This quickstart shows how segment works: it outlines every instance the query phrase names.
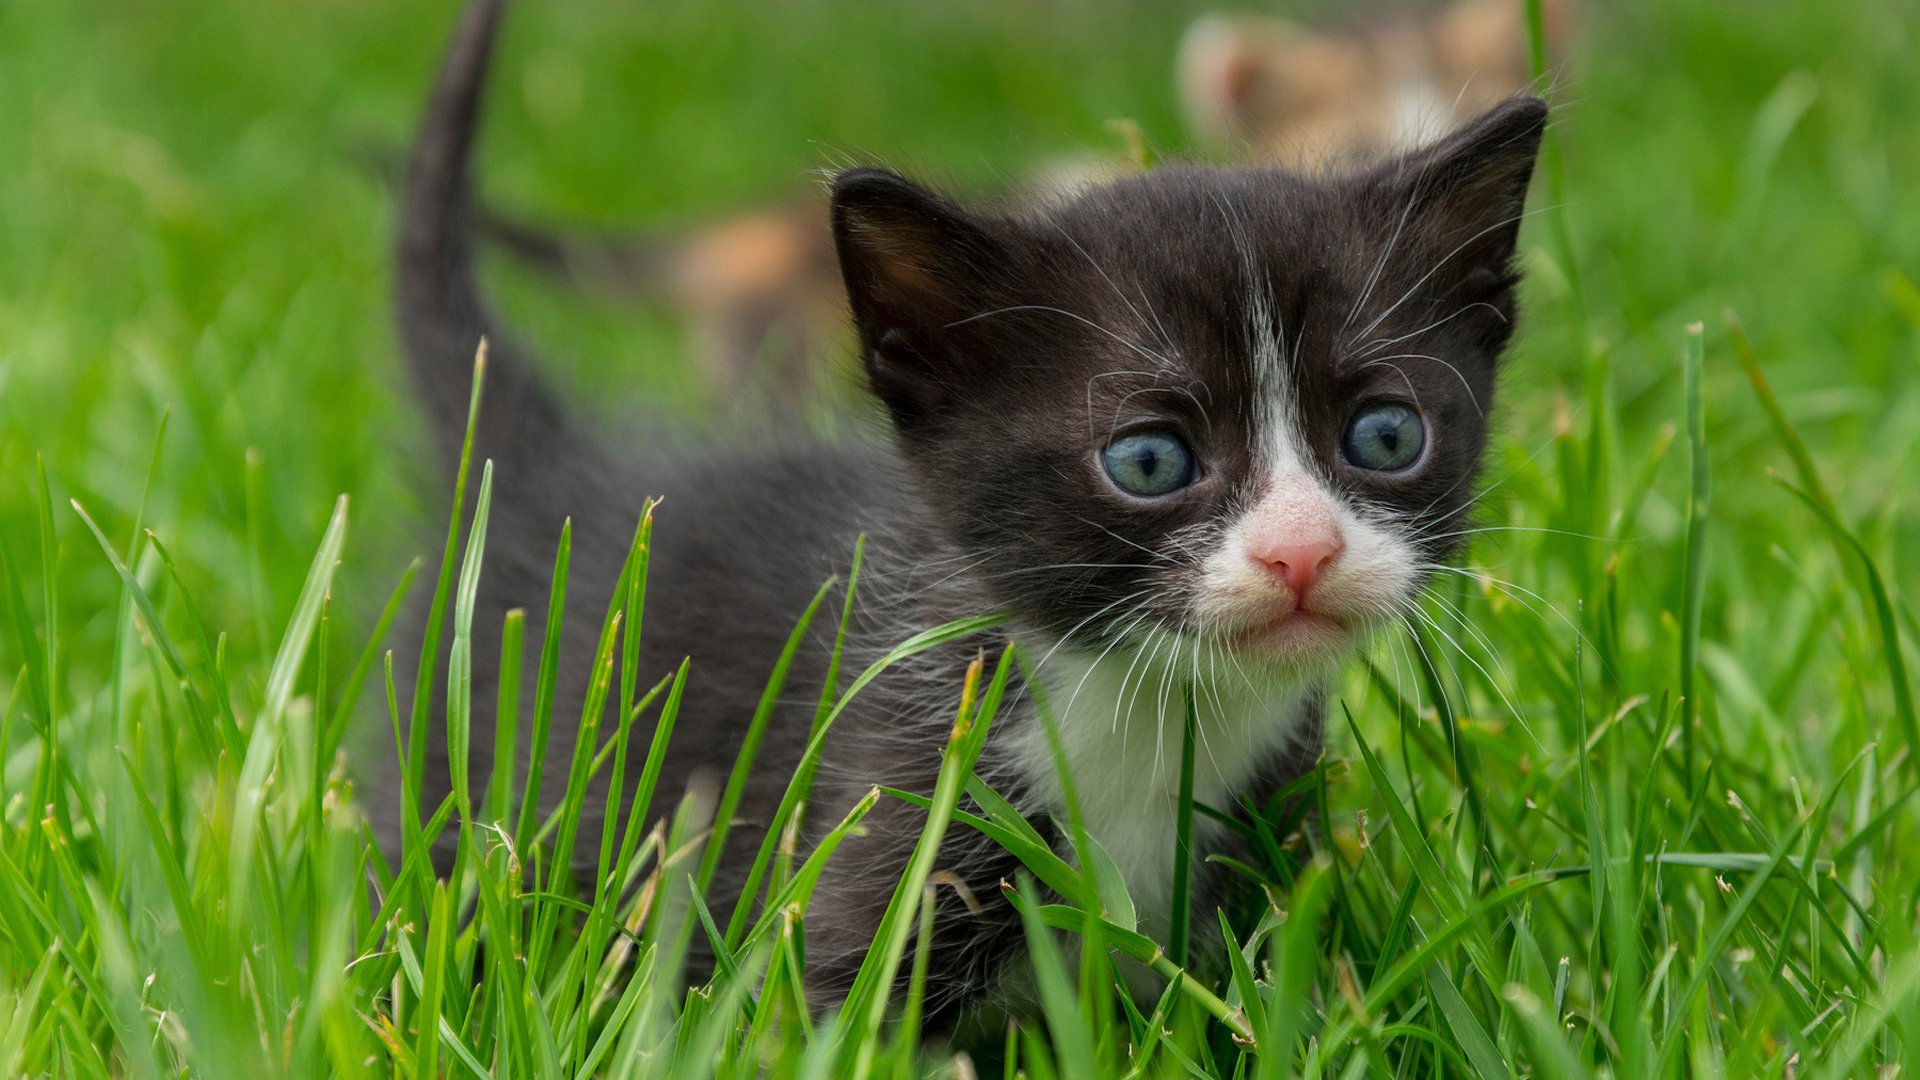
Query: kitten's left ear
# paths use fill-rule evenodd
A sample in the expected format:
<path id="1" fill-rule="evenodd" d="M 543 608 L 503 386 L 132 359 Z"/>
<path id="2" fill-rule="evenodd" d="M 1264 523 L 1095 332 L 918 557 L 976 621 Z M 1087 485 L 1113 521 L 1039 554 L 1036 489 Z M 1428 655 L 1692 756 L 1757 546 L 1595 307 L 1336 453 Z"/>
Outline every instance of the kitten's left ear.
<path id="1" fill-rule="evenodd" d="M 1514 282 L 1511 264 L 1528 187 L 1548 116 L 1547 104 L 1536 97 L 1513 97 L 1436 144 L 1412 152 L 1378 170 L 1373 178 L 1386 209 L 1396 217 L 1411 211 L 1416 227 L 1428 238 L 1436 263 L 1433 283 L 1464 302 L 1506 299 Z"/>
<path id="2" fill-rule="evenodd" d="M 856 169 L 837 176 L 832 191 L 832 224 L 837 251 L 869 381 L 898 422 L 911 422 L 934 412 L 968 385 L 981 359 L 970 345 L 965 322 L 988 309 L 992 285 L 1004 272 L 1006 253 L 991 224 L 975 218 L 957 205 L 893 173 L 876 169 Z"/>

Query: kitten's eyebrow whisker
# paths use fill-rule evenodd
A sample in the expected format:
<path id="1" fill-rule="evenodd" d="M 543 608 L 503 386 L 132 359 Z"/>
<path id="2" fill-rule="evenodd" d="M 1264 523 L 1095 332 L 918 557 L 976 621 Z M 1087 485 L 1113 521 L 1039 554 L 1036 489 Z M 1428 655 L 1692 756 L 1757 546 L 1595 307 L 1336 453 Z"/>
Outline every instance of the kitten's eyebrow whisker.
<path id="1" fill-rule="evenodd" d="M 1147 321 L 1140 311 L 1100 265 L 1058 221 L 1048 217 L 1048 222 L 1088 263 L 1101 277 L 1132 313 L 1143 329 L 1147 329 Z M 1155 311 L 1153 315 L 1153 328 L 1157 333 L 1159 344 L 1171 352 L 1178 351 Z M 1153 309 L 1143 287 L 1140 297 L 1151 313 Z"/>
<path id="2" fill-rule="evenodd" d="M 1485 307 L 1503 322 L 1508 322 L 1507 316 L 1493 305 L 1484 301 L 1475 301 L 1461 307 L 1450 314 L 1414 331 L 1389 339 L 1375 339 L 1357 347 L 1357 358 L 1364 359 L 1373 352 L 1402 342 L 1429 332 L 1476 308 Z"/>
<path id="3" fill-rule="evenodd" d="M 1365 370 L 1378 365 L 1385 365 L 1394 360 L 1409 359 L 1426 359 L 1442 365 L 1452 372 L 1465 390 L 1478 415 L 1484 418 L 1485 413 L 1474 390 L 1465 377 L 1454 364 L 1439 357 L 1427 354 L 1397 354 L 1392 356 L 1370 359 L 1356 370 Z M 1406 377 L 1402 370 L 1402 378 Z"/>
<path id="4" fill-rule="evenodd" d="M 1085 409 L 1087 426 L 1090 431 L 1093 427 L 1093 405 L 1092 396 L 1095 383 L 1102 379 L 1114 377 L 1135 376 L 1157 379 L 1157 373 L 1151 371 L 1115 370 L 1094 374 L 1088 378 L 1085 388 Z"/>
<path id="5" fill-rule="evenodd" d="M 1422 163 L 1420 171 L 1409 191 L 1406 204 L 1386 245 L 1371 272 L 1368 279 L 1340 329 L 1342 333 L 1350 327 L 1371 296 L 1412 212 L 1417 204 L 1421 186 L 1431 165 L 1431 157 Z"/>
<path id="6" fill-rule="evenodd" d="M 1417 410 L 1424 411 L 1419 399 L 1417 390 L 1409 375 L 1397 364 L 1392 363 L 1388 360 L 1372 361 L 1362 366 L 1359 370 L 1364 370 L 1377 366 L 1384 366 L 1390 368 L 1401 377 L 1407 388 Z M 1478 409 L 1477 400 L 1474 406 Z"/>
<path id="7" fill-rule="evenodd" d="M 1197 397 L 1187 387 L 1177 386 L 1149 386 L 1135 389 L 1127 393 L 1115 406 L 1109 425 L 1109 437 L 1120 426 L 1120 413 L 1133 397 L 1149 393 L 1173 393 L 1182 395 L 1192 402 L 1197 413 L 1210 434 L 1211 431 L 1211 417 L 1208 410 L 1202 407 Z"/>
<path id="8" fill-rule="evenodd" d="M 1148 349 L 1079 314 L 1049 305 L 1024 304 L 1004 307 L 976 314 L 945 324 L 943 330 L 961 326 L 990 317 L 1005 314 L 1032 311 L 1056 314 L 1075 320 L 1104 335 L 1144 357 L 1163 366 L 1171 367 L 1173 362 L 1170 358 Z"/>

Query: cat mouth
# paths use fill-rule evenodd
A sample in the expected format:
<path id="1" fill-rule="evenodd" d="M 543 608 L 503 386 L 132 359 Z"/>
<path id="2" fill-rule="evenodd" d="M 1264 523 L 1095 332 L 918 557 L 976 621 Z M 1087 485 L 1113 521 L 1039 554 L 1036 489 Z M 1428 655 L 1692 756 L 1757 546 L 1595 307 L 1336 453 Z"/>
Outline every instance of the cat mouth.
<path id="1" fill-rule="evenodd" d="M 1295 608 L 1274 618 L 1240 630 L 1233 635 L 1234 645 L 1251 652 L 1294 658 L 1322 657 L 1343 648 L 1352 636 L 1345 623 L 1333 615 L 1301 608 Z"/>

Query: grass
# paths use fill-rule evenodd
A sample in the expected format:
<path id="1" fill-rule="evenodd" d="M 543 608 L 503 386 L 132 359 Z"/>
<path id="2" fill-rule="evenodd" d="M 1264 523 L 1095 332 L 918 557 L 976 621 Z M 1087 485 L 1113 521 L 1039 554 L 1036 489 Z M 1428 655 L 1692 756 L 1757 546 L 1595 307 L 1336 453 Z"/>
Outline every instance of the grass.
<path id="1" fill-rule="evenodd" d="M 1920 475 L 1920 149 L 1917 20 L 1903 3 L 1733 5 L 1714 0 L 1594 5 L 1582 55 L 1554 90 L 1563 105 L 1525 248 L 1529 318 L 1510 369 L 1477 537 L 1412 629 L 1383 643 L 1342 685 L 1324 765 L 1301 789 L 1321 810 L 1287 854 L 1288 823 L 1251 837 L 1272 904 L 1225 929 L 1204 912 L 1195 936 L 1231 935 L 1227 970 L 1190 977 L 1126 925 L 1127 901 L 1095 858 L 1061 861 L 966 771 L 1017 657 L 989 656 L 954 698 L 956 723 L 926 840 L 846 1014 L 814 1018 L 803 1008 L 804 905 L 819 863 L 772 844 L 761 856 L 769 914 L 734 918 L 699 899 L 706 805 L 609 834 L 590 890 L 550 881 L 583 810 L 576 796 L 550 822 L 527 810 L 512 774 L 419 812 L 409 855 L 446 829 L 464 845 L 457 874 L 438 882 L 418 857 L 385 867 L 367 845 L 342 753 L 409 753 L 408 738 L 474 739 L 463 703 L 417 727 L 384 659 L 396 591 L 437 589 L 459 613 L 485 538 L 452 535 L 439 566 L 407 571 L 428 523 L 385 318 L 386 194 L 351 162 L 364 141 L 402 139 L 451 13 L 450 5 L 23 3 L 0 9 L 0 339 L 0 1072 L 9 1075 L 956 1075 L 949 1047 L 920 1038 L 912 1002 L 880 993 L 918 935 L 941 822 L 993 832 L 1062 902 L 1013 882 L 1034 946 L 1039 1016 L 989 1037 L 974 1064 L 1028 1075 L 1855 1075 L 1920 1065 L 1920 728 L 1913 703 Z M 1086 146 L 1120 154 L 1104 121 L 1129 116 L 1162 153 L 1181 147 L 1167 79 L 1180 5 L 902 7 L 813 0 L 770 24 L 723 5 L 634 10 L 602 2 L 516 13 L 486 171 L 504 200 L 582 219 L 667 221 L 780 195 L 818 164 L 866 150 L 978 184 Z M 577 372 L 581 384 L 705 412 L 669 315 L 564 296 L 498 267 L 506 302 L 554 356 L 632 358 Z M 655 785 L 658 763 L 624 723 L 551 755 L 580 792 L 594 767 Z M 645 531 L 620 594 L 606 599 L 603 660 L 642 634 Z M 1170 976 L 1167 995 L 1138 1005 L 1116 992 L 1108 950 L 1136 955 Z M 672 716 L 686 669 L 642 687 L 627 668 L 597 692 Z M 680 991 L 680 958 L 696 933 L 728 946 L 712 983 Z M 824 726 L 866 673 L 817 692 Z M 466 498 L 485 500 L 486 468 L 475 461 Z M 845 610 L 826 590 L 808 619 Z"/>

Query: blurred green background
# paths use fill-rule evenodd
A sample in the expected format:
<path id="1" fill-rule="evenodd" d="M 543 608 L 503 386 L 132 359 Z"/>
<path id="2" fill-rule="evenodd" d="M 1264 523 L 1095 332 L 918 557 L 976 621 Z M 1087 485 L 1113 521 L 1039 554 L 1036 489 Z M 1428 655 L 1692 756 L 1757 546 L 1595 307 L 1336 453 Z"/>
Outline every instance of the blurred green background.
<path id="1" fill-rule="evenodd" d="M 422 542 L 438 492 L 419 483 L 413 413 L 402 395 L 388 306 L 390 194 L 365 162 L 369 148 L 403 146 L 457 5 L 450 3 L 13 0 L 0 5 L 0 533 L 33 579 L 33 456 L 44 454 L 57 502 L 78 497 L 116 538 L 131 527 L 162 410 L 173 410 L 146 518 L 168 541 L 212 625 L 234 628 L 233 651 L 256 656 L 297 586 L 336 492 L 354 497 L 347 610 L 367 612 Z M 1630 469 L 1680 412 L 1678 352 L 1682 324 L 1709 323 L 1708 410 L 1718 484 L 1709 634 L 1732 637 L 1770 610 L 1764 597 L 1726 597 L 1779 579 L 1774 549 L 1801 534 L 1778 526 L 1785 502 L 1764 475 L 1785 462 L 1719 336 L 1723 308 L 1736 309 L 1846 511 L 1867 525 L 1910 593 L 1920 529 L 1907 503 L 1920 469 L 1919 301 L 1911 285 L 1920 261 L 1920 84 L 1914 5 L 1903 0 L 1788 4 L 1725 0 L 1591 1 L 1552 89 L 1565 197 L 1527 227 L 1529 317 L 1505 390 L 1503 427 L 1517 463 L 1590 413 L 1591 345 L 1605 355 L 1618 408 L 1617 457 Z M 997 190 L 1046 160 L 1122 152 L 1106 121 L 1130 117 L 1162 153 L 1189 151 L 1172 84 L 1180 32 L 1209 3 L 783 1 L 759 5 L 576 2 L 518 6 L 498 65 L 481 175 L 500 203 L 546 219 L 626 227 L 699 220 L 793 196 L 835 163 L 877 159 L 976 190 Z M 708 410 L 673 316 L 572 293 L 495 260 L 488 272 L 514 318 L 589 389 Z M 91 687 L 108 659 L 117 589 L 110 570 L 61 523 L 71 679 Z M 1679 528 L 1685 478 L 1669 465 L 1642 517 L 1647 537 L 1669 540 Z M 1490 501 L 1492 519 L 1530 491 L 1517 483 Z M 1260 8 L 1304 17 L 1338 10 L 1324 4 Z M 1580 324 L 1568 267 L 1576 267 L 1587 322 Z"/>
<path id="2" fill-rule="evenodd" d="M 1389 1024 L 1448 1045 L 1548 1067 L 1564 1021 L 1583 1055 L 1636 1076 L 1655 1049 L 1693 1074 L 1854 1074 L 1864 1060 L 1917 1062 L 1915 731 L 1902 730 L 1897 670 L 1918 670 L 1920 567 L 1920 5 L 1912 1 L 1577 0 L 1579 27 L 1547 90 L 1557 109 L 1522 246 L 1526 316 L 1505 380 L 1479 535 L 1428 602 L 1461 712 L 1396 713 L 1387 697 L 1416 676 L 1407 642 L 1393 635 L 1344 686 L 1360 738 L 1333 726 L 1323 818 L 1342 895 L 1301 992 L 1336 1030 Z M 221 861 L 232 834 L 234 753 L 300 778 L 308 742 L 256 738 L 251 710 L 337 494 L 353 506 L 321 679 L 336 682 L 409 558 L 436 550 L 445 513 L 396 357 L 389 303 L 391 195 L 370 161 L 404 146 L 458 4 L 345 0 L 0 0 L 0 553 L 10 594 L 0 599 L 0 863 L 13 871 L 0 895 L 0 1061 L 117 1064 L 120 1040 L 80 988 L 101 971 L 185 1061 L 260 1037 L 265 1061 L 313 1044 L 277 1038 L 263 1008 L 351 1034 L 295 1068 L 388 1067 L 372 1048 L 399 978 L 369 963 L 338 979 L 321 944 L 307 981 L 307 923 L 334 925 L 322 900 L 354 889 L 345 870 L 263 830 L 259 871 Z M 496 68 L 480 176 L 494 202 L 533 219 L 620 230 L 669 228 L 801 197 L 835 165 L 879 160 L 967 191 L 1000 192 L 1053 161 L 1122 156 L 1110 119 L 1129 118 L 1164 157 L 1194 153 L 1174 96 L 1174 51 L 1201 2 L 779 0 L 757 4 L 520 3 Z M 608 412 L 653 402 L 703 424 L 728 411 L 701 379 L 679 315 L 578 292 L 491 257 L 485 273 L 515 323 Z M 1357 1015 L 1407 923 L 1468 925 L 1439 884 L 1477 898 L 1546 866 L 1568 873 L 1512 917 L 1512 960 L 1440 964 Z M 137 566 L 178 641 L 197 620 L 231 636 L 199 649 L 192 678 L 239 702 L 249 733 L 203 759 L 168 710 L 178 689 L 71 498 Z M 1726 311 L 1739 313 L 1759 363 L 1845 521 L 1893 588 L 1885 622 L 1859 563 L 1773 475 L 1794 463 L 1737 360 Z M 1683 433 L 1682 327 L 1704 322 L 1706 449 L 1714 491 L 1700 561 L 1687 549 L 1690 450 Z M 262 817 L 353 827 L 332 786 L 292 784 Z M 197 924 L 256 975 L 187 970 L 174 953 Z M 1794 889 L 1747 873 L 1798 835 L 1816 805 Z M 1404 775 L 1417 825 L 1385 827 L 1399 783 L 1355 762 L 1368 740 Z M 109 827 L 63 835 L 41 806 L 69 789 Z M 161 898 L 147 850 L 194 873 L 193 903 Z M 43 896 L 71 906 L 59 949 L 20 913 Z M 52 676 L 53 751 L 15 674 Z M 1409 859 L 1445 829 L 1461 858 L 1444 880 Z M 258 872 L 297 884 L 251 910 L 226 904 Z M 134 825 L 154 813 L 142 776 L 180 819 L 160 844 Z M 136 514 L 172 552 L 184 589 L 166 583 L 153 546 L 133 543 Z M 1705 567 L 1698 638 L 1683 623 L 1691 566 Z M 1363 16 L 1319 2 L 1256 9 L 1303 18 Z M 1687 726 L 1673 703 L 1698 670 Z M 1696 860 L 1640 872 L 1668 849 Z"/>

